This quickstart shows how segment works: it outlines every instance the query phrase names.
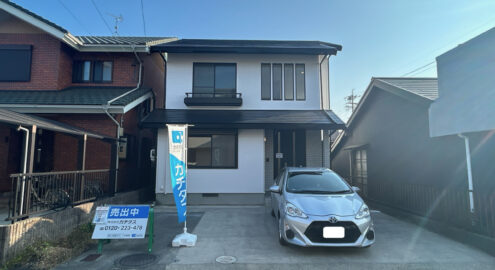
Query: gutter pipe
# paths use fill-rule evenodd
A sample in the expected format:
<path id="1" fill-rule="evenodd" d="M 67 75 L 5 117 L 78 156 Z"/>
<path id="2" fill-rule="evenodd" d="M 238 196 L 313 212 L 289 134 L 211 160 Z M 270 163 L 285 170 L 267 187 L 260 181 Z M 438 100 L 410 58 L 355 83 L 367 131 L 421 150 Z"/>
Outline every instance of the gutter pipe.
<path id="1" fill-rule="evenodd" d="M 29 138 L 30 134 L 28 129 L 21 126 L 17 127 L 17 131 L 21 131 L 21 130 L 25 132 L 25 145 L 23 163 L 23 169 L 22 173 L 24 174 L 22 183 L 21 192 L 21 198 L 19 215 L 22 215 L 23 213 L 24 196 L 25 190 L 25 182 L 26 176 L 25 176 L 27 169 L 28 146 L 29 142 Z"/>
<path id="2" fill-rule="evenodd" d="M 137 53 L 134 46 L 133 47 L 133 51 L 136 58 L 139 63 L 139 71 L 138 82 L 135 88 L 132 89 L 108 101 L 107 102 L 107 103 L 102 105 L 102 107 L 104 111 L 107 115 L 117 126 L 117 132 L 116 136 L 117 140 L 117 152 L 119 148 L 120 132 L 121 128 L 123 119 L 123 115 L 120 123 L 116 120 L 116 118 L 111 115 L 108 110 L 111 104 L 112 103 L 121 98 L 139 89 L 141 85 L 142 81 L 142 62 Z M 115 184 L 114 191 L 116 194 L 117 190 L 118 178 L 119 158 L 117 153 L 116 158 L 116 163 Z"/>
<path id="3" fill-rule="evenodd" d="M 324 60 L 330 57 L 329 53 L 328 55 L 327 53 L 322 59 L 319 64 L 320 85 L 320 96 L 321 110 L 324 110 L 323 105 L 323 94 L 322 75 L 322 70 L 321 66 Z M 322 167 L 325 167 L 324 160 L 324 131 L 322 128 L 321 133 L 321 142 L 322 156 L 321 154 L 322 162 Z M 328 149 L 329 151 L 331 150 L 329 149 Z"/>
<path id="4" fill-rule="evenodd" d="M 467 167 L 468 185 L 469 198 L 470 210 L 471 214 L 474 214 L 475 211 L 473 193 L 473 183 L 472 174 L 471 159 L 469 142 L 469 138 L 466 136 L 462 134 L 457 134 L 460 138 L 464 139 L 465 144 L 466 162 Z"/>

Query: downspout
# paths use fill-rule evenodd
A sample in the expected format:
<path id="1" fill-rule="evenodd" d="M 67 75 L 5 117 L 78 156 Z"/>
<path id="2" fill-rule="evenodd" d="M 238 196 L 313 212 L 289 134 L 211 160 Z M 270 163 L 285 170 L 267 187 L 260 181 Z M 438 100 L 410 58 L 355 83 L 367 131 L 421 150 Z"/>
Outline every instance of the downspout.
<path id="1" fill-rule="evenodd" d="M 329 54 L 328 54 L 323 57 L 319 64 L 320 90 L 320 98 L 321 110 L 324 110 L 323 103 L 323 94 L 322 75 L 322 70 L 321 66 L 324 60 L 330 56 Z M 320 130 L 321 134 L 321 147 L 322 151 L 321 152 L 322 167 L 325 167 L 324 160 L 324 130 L 322 129 Z"/>
<path id="2" fill-rule="evenodd" d="M 473 216 L 475 210 L 474 206 L 473 189 L 472 170 L 471 163 L 471 159 L 469 142 L 469 138 L 466 136 L 462 134 L 457 134 L 460 138 L 464 139 L 465 145 L 466 163 L 467 167 L 468 183 L 469 201 L 470 205 L 470 211 Z"/>
<path id="3" fill-rule="evenodd" d="M 116 136 L 117 140 L 117 152 L 119 148 L 120 132 L 121 128 L 123 119 L 123 114 L 120 120 L 120 124 L 116 119 L 116 118 L 111 115 L 108 110 L 109 110 L 110 104 L 121 98 L 139 89 L 141 85 L 142 77 L 142 62 L 137 53 L 135 49 L 135 47 L 133 47 L 133 51 L 137 60 L 139 63 L 139 69 L 138 82 L 136 87 L 108 101 L 107 102 L 107 103 L 102 105 L 103 109 L 107 115 L 117 126 L 117 132 Z M 115 183 L 114 192 L 117 192 L 118 180 L 119 158 L 118 154 L 116 154 L 116 164 Z"/>
<path id="4" fill-rule="evenodd" d="M 22 173 L 24 174 L 22 183 L 21 192 L 21 198 L 19 215 L 22 215 L 23 213 L 24 196 L 25 190 L 25 180 L 26 176 L 25 176 L 27 169 L 28 146 L 29 142 L 29 131 L 28 129 L 21 126 L 20 125 L 17 129 L 17 131 L 20 131 L 21 130 L 25 132 L 25 147 L 24 152 L 23 169 Z"/>

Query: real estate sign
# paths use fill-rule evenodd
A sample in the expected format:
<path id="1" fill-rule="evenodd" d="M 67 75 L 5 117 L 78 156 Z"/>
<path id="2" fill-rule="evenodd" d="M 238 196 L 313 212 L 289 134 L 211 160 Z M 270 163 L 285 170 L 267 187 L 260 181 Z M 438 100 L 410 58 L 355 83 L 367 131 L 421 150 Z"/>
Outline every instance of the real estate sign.
<path id="1" fill-rule="evenodd" d="M 187 163 L 187 125 L 167 125 L 169 134 L 169 158 L 171 178 L 171 183 L 178 215 L 178 222 L 182 224 L 186 219 L 187 191 L 186 187 Z"/>
<path id="2" fill-rule="evenodd" d="M 144 238 L 145 236 L 150 206 L 146 205 L 113 205 L 107 206 L 97 207 L 93 223 L 96 224 L 93 232 L 92 239 L 135 239 Z"/>

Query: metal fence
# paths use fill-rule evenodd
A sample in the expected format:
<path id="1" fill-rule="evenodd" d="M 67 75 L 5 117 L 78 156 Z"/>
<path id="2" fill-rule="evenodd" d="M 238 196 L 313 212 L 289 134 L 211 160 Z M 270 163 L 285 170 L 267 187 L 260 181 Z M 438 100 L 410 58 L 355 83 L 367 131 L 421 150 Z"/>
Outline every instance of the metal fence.
<path id="1" fill-rule="evenodd" d="M 9 201 L 9 220 L 13 221 L 24 218 L 30 215 L 50 210 L 61 209 L 68 207 L 95 200 L 108 194 L 110 170 L 88 170 L 84 171 L 76 171 L 15 174 L 10 175 L 12 183 L 12 190 L 11 197 Z"/>
<path id="2" fill-rule="evenodd" d="M 475 211 L 473 215 L 470 211 L 469 204 L 468 191 L 449 187 L 443 188 L 418 184 L 405 183 L 401 182 L 387 182 L 377 183 L 373 182 L 368 185 L 368 199 L 414 214 L 426 217 L 429 219 L 444 223 L 450 226 L 456 227 L 491 237 L 495 237 L 495 190 L 474 190 L 474 201 Z"/>

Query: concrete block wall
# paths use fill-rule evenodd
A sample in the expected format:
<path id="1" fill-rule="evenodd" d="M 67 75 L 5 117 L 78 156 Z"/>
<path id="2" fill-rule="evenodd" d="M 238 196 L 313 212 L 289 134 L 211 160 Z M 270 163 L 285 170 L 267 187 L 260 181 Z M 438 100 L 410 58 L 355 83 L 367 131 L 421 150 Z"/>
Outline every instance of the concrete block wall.
<path id="1" fill-rule="evenodd" d="M 61 211 L 51 213 L 38 217 L 34 217 L 11 224 L 0 226 L 0 262 L 3 263 L 37 241 L 54 241 L 69 235 L 77 226 L 91 222 L 97 206 L 108 204 L 135 204 L 147 201 L 146 195 L 146 189 L 117 194 L 113 197 L 103 199 L 96 202 L 91 202 L 79 205 L 72 208 L 67 208 Z"/>

